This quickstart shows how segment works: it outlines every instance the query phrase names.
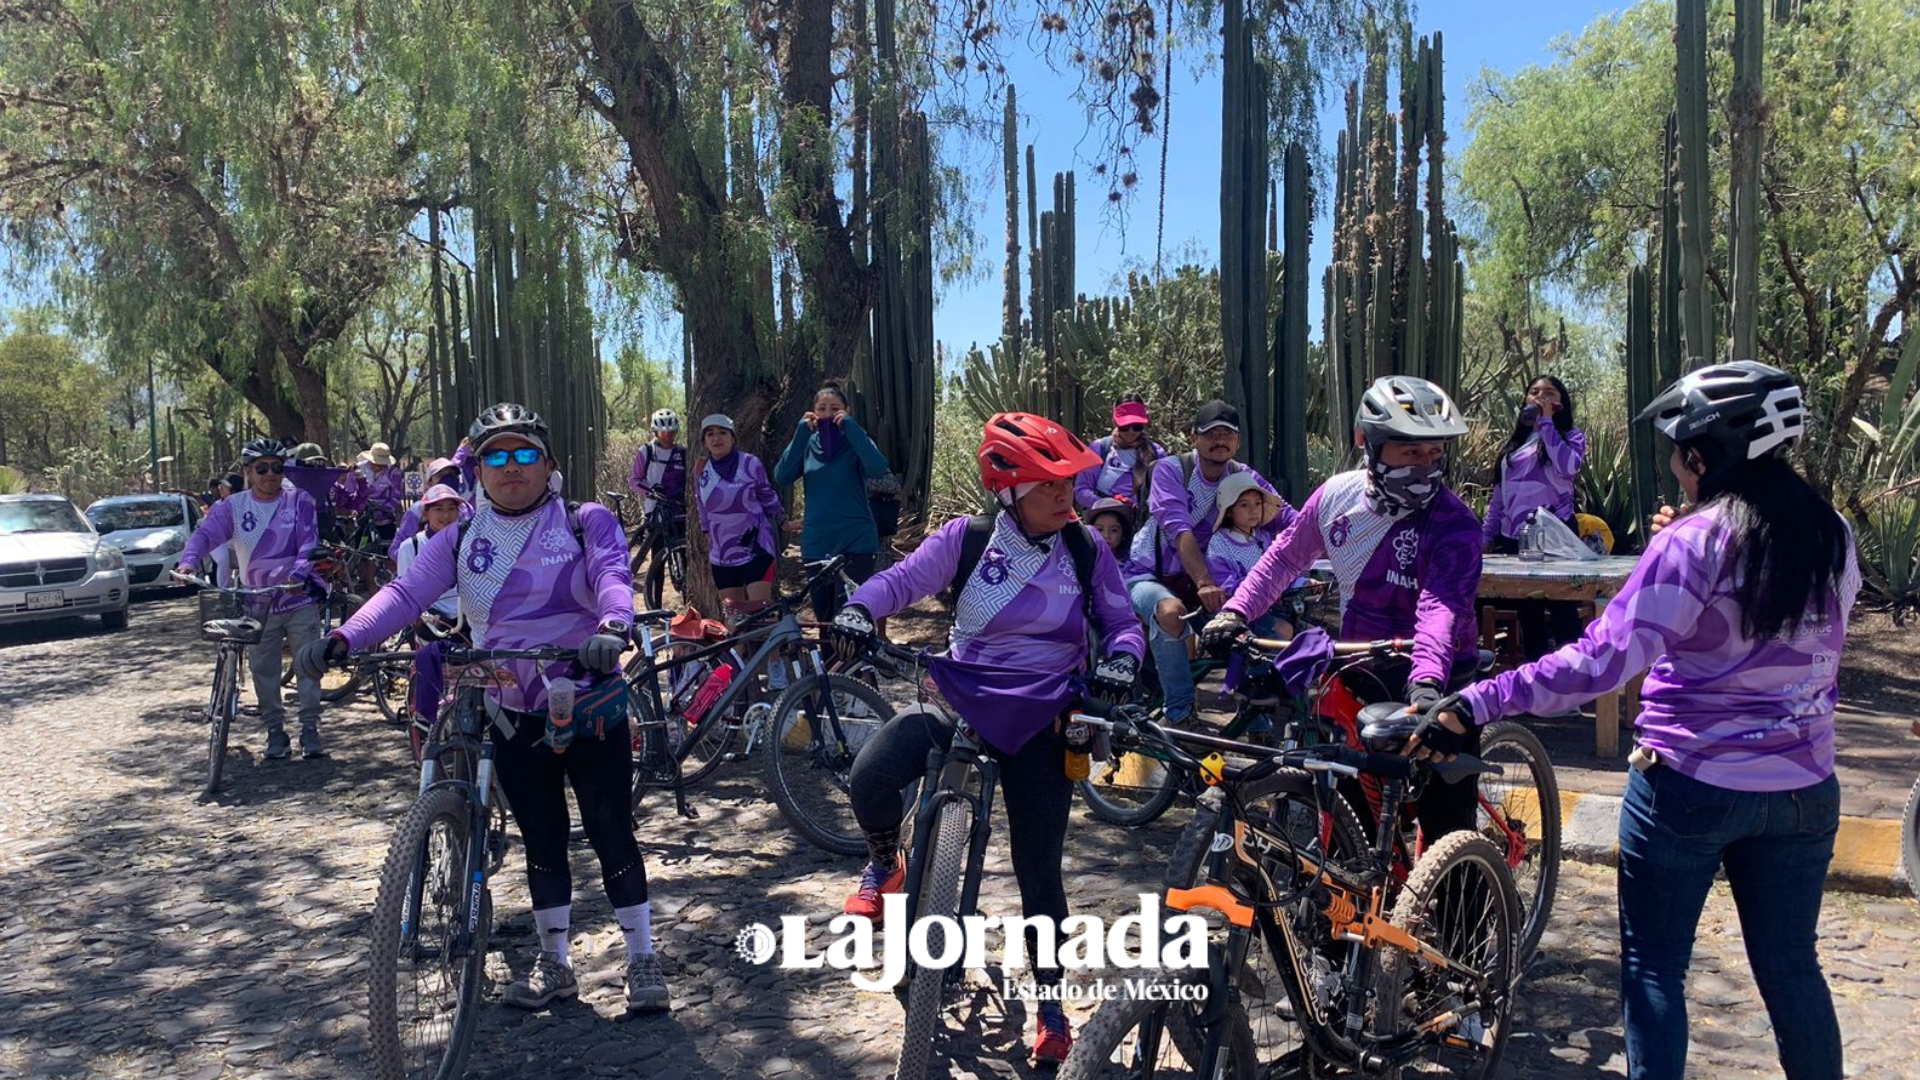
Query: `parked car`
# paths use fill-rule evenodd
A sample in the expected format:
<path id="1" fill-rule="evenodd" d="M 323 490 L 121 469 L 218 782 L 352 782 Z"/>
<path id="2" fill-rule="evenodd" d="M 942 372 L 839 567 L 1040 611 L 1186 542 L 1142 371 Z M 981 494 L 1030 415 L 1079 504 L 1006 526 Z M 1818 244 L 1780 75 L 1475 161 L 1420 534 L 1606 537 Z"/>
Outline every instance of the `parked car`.
<path id="1" fill-rule="evenodd" d="M 119 549 L 125 557 L 129 582 L 134 591 L 168 589 L 176 585 L 166 572 L 174 564 L 203 515 L 196 499 L 177 493 L 113 496 L 91 503 L 84 514 L 104 542 Z"/>
<path id="2" fill-rule="evenodd" d="M 97 614 L 108 631 L 127 627 L 131 592 L 124 558 L 118 548 L 104 542 L 79 511 L 67 498 L 54 494 L 0 495 L 0 623 L 16 623 Z"/>

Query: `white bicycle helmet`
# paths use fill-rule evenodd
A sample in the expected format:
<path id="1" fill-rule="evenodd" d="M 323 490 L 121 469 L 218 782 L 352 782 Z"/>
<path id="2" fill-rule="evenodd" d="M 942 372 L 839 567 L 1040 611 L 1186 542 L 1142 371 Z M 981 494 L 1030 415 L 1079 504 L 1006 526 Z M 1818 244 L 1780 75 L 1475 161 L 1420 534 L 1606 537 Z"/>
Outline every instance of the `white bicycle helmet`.
<path id="1" fill-rule="evenodd" d="M 1805 432 L 1806 409 L 1801 388 L 1787 372 L 1751 359 L 1704 367 L 1684 375 L 1636 417 L 1636 421 L 1651 420 L 1658 431 L 1677 443 L 1707 442 L 1727 461 L 1738 461 L 1785 455 Z"/>
<path id="2" fill-rule="evenodd" d="M 661 408 L 651 414 L 650 423 L 653 432 L 678 432 L 680 425 L 679 418 L 671 408 Z"/>
<path id="3" fill-rule="evenodd" d="M 1446 393 L 1438 386 L 1424 379 L 1406 375 L 1392 375 L 1375 380 L 1363 394 L 1356 413 L 1355 424 L 1371 453 L 1390 440 L 1423 441 L 1454 440 L 1468 433 L 1468 425 Z"/>

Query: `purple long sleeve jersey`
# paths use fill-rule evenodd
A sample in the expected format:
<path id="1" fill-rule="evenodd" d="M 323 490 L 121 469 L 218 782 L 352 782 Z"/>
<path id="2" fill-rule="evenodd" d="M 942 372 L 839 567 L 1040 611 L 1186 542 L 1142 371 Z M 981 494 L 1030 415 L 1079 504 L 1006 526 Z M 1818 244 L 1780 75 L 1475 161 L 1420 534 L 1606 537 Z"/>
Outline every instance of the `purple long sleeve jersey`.
<path id="1" fill-rule="evenodd" d="M 443 530 L 426 544 L 407 572 L 378 592 L 337 631 L 355 651 L 379 643 L 408 624 L 451 588 L 458 588 L 461 609 L 478 647 L 509 649 L 553 646 L 576 647 L 605 623 L 632 621 L 633 597 L 625 536 L 615 516 L 599 503 L 583 503 L 577 512 L 585 546 L 575 540 L 565 500 L 553 496 L 533 511 L 509 516 L 486 504 L 477 509 L 470 525 Z M 531 660 L 504 664 L 512 684 L 497 690 L 501 706 L 521 712 L 542 713 L 546 704 L 546 678 L 565 674 L 566 662 L 543 666 Z"/>
<path id="2" fill-rule="evenodd" d="M 213 506 L 183 549 L 176 563 L 193 567 L 220 545 L 230 545 L 233 580 L 242 587 L 263 587 L 308 579 L 311 571 L 309 555 L 318 542 L 317 512 L 313 500 L 302 490 L 284 483 L 278 496 L 269 502 L 257 499 L 251 491 L 239 491 Z M 277 614 L 314 603 L 305 590 L 276 593 L 270 610 Z"/>
<path id="3" fill-rule="evenodd" d="M 1232 473 L 1251 470 L 1251 466 L 1237 461 L 1229 461 L 1219 480 L 1207 481 L 1197 460 L 1183 484 L 1183 463 L 1180 455 L 1155 461 L 1150 488 L 1149 511 L 1156 524 L 1159 537 L 1159 572 L 1165 576 L 1184 575 L 1186 571 L 1178 553 L 1178 538 L 1191 532 L 1203 557 L 1214 531 L 1215 505 L 1219 482 Z M 1283 499 L 1281 513 L 1275 520 L 1283 529 L 1295 512 Z M 1255 478 L 1259 486 L 1269 492 L 1278 493 L 1267 480 L 1256 473 Z"/>
<path id="4" fill-rule="evenodd" d="M 1553 715 L 1614 691 L 1645 670 L 1636 740 L 1682 774 L 1722 788 L 1745 791 L 1786 791 L 1818 783 L 1833 772 L 1837 675 L 1850 609 L 1860 589 L 1860 570 L 1849 542 L 1844 573 L 1826 611 L 1813 614 L 1792 637 L 1758 641 L 1745 637 L 1733 580 L 1743 570 L 1732 546 L 1736 536 L 1722 506 L 1706 505 L 1655 535 L 1624 586 L 1582 638 L 1533 663 L 1467 688 L 1462 695 L 1480 724 L 1518 713 Z"/>
<path id="5" fill-rule="evenodd" d="M 356 513 L 372 510 L 396 522 L 400 516 L 400 503 L 404 500 L 405 488 L 404 474 L 396 467 L 389 466 L 384 472 L 376 473 L 364 462 L 349 472 L 342 482 L 339 507 Z"/>
<path id="6" fill-rule="evenodd" d="M 1092 466 L 1077 475 L 1074 486 L 1076 505 L 1083 510 L 1090 508 L 1101 498 L 1112 496 L 1136 504 L 1134 474 L 1138 458 L 1138 448 L 1127 449 L 1117 446 L 1112 436 L 1106 436 L 1089 443 L 1089 448 L 1103 459 L 1099 465 Z M 1153 458 L 1157 461 L 1167 456 L 1164 447 L 1152 441 Z"/>
<path id="7" fill-rule="evenodd" d="M 1224 607 L 1250 621 L 1266 613 L 1292 583 L 1323 555 L 1330 560 L 1343 597 L 1341 636 L 1352 641 L 1412 636 L 1414 643 L 1410 681 L 1447 682 L 1457 655 L 1477 655 L 1478 636 L 1474 608 L 1480 573 L 1479 523 L 1471 509 L 1449 490 L 1442 489 L 1425 509 L 1397 517 L 1377 511 L 1366 497 L 1367 473 L 1358 469 L 1332 477 L 1309 497 L 1294 519 L 1251 570 Z"/>
<path id="8" fill-rule="evenodd" d="M 1562 520 L 1571 520 L 1575 511 L 1574 497 L 1576 478 L 1587 454 L 1584 433 L 1572 428 L 1563 436 L 1549 418 L 1543 417 L 1537 423 L 1533 437 L 1506 458 L 1500 482 L 1493 489 L 1482 531 L 1483 546 L 1491 546 L 1498 538 L 1517 538 L 1530 513 L 1543 506 Z"/>
<path id="9" fill-rule="evenodd" d="M 949 654 L 957 660 L 1032 671 L 1077 672 L 1085 666 L 1088 628 L 1077 576 L 1065 542 L 1046 542 L 1043 547 L 1024 537 L 1010 514 L 1002 513 L 970 581 L 962 588 L 949 638 Z M 857 589 L 850 600 L 865 607 L 875 618 L 884 618 L 949 587 L 957 570 L 968 519 L 960 518 L 944 524 L 903 561 L 879 573 Z M 1144 653 L 1144 637 L 1111 552 L 1096 534 L 1089 537 L 1096 550 L 1093 615 L 1106 654 L 1125 653 L 1139 659 Z"/>
<path id="10" fill-rule="evenodd" d="M 687 450 L 679 445 L 665 447 L 650 439 L 636 453 L 629 480 L 629 488 L 642 499 L 642 512 L 651 512 L 657 501 L 664 501 L 676 507 L 683 506 L 685 499 Z"/>
<path id="11" fill-rule="evenodd" d="M 734 567 L 753 562 L 757 550 L 777 555 L 776 531 L 785 511 L 761 461 L 753 454 L 735 450 L 732 456 L 737 459 L 731 479 L 723 475 L 712 459 L 702 464 L 696 482 L 701 525 L 709 540 L 709 560 L 712 565 Z"/>

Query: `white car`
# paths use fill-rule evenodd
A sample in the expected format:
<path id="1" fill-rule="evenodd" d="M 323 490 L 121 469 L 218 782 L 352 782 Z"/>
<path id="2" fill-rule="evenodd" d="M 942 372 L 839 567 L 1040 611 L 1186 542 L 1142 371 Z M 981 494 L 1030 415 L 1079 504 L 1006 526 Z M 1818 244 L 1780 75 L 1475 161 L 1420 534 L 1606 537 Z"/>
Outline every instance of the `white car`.
<path id="1" fill-rule="evenodd" d="M 131 592 L 124 558 L 119 549 L 104 542 L 70 501 L 57 494 L 0 495 L 0 625 L 97 614 L 108 631 L 127 627 Z"/>
<path id="2" fill-rule="evenodd" d="M 125 558 L 130 585 L 136 592 L 174 588 L 176 583 L 167 575 L 199 522 L 202 514 L 196 499 L 176 493 L 113 496 L 101 499 L 88 506 L 85 515 L 104 542 L 119 549 Z"/>

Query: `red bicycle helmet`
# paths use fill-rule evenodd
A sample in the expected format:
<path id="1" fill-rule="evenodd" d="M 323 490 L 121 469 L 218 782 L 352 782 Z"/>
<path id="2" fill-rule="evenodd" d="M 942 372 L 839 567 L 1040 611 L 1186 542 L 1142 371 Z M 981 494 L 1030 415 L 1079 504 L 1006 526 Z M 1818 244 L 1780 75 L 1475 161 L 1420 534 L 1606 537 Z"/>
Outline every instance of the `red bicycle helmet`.
<path id="1" fill-rule="evenodd" d="M 1049 419 L 1030 413 L 1012 412 L 995 414 L 987 421 L 977 455 L 983 485 L 992 492 L 1007 491 L 1020 484 L 1045 482 L 1073 477 L 1086 469 L 1100 464 L 1100 458 L 1077 436 Z"/>

